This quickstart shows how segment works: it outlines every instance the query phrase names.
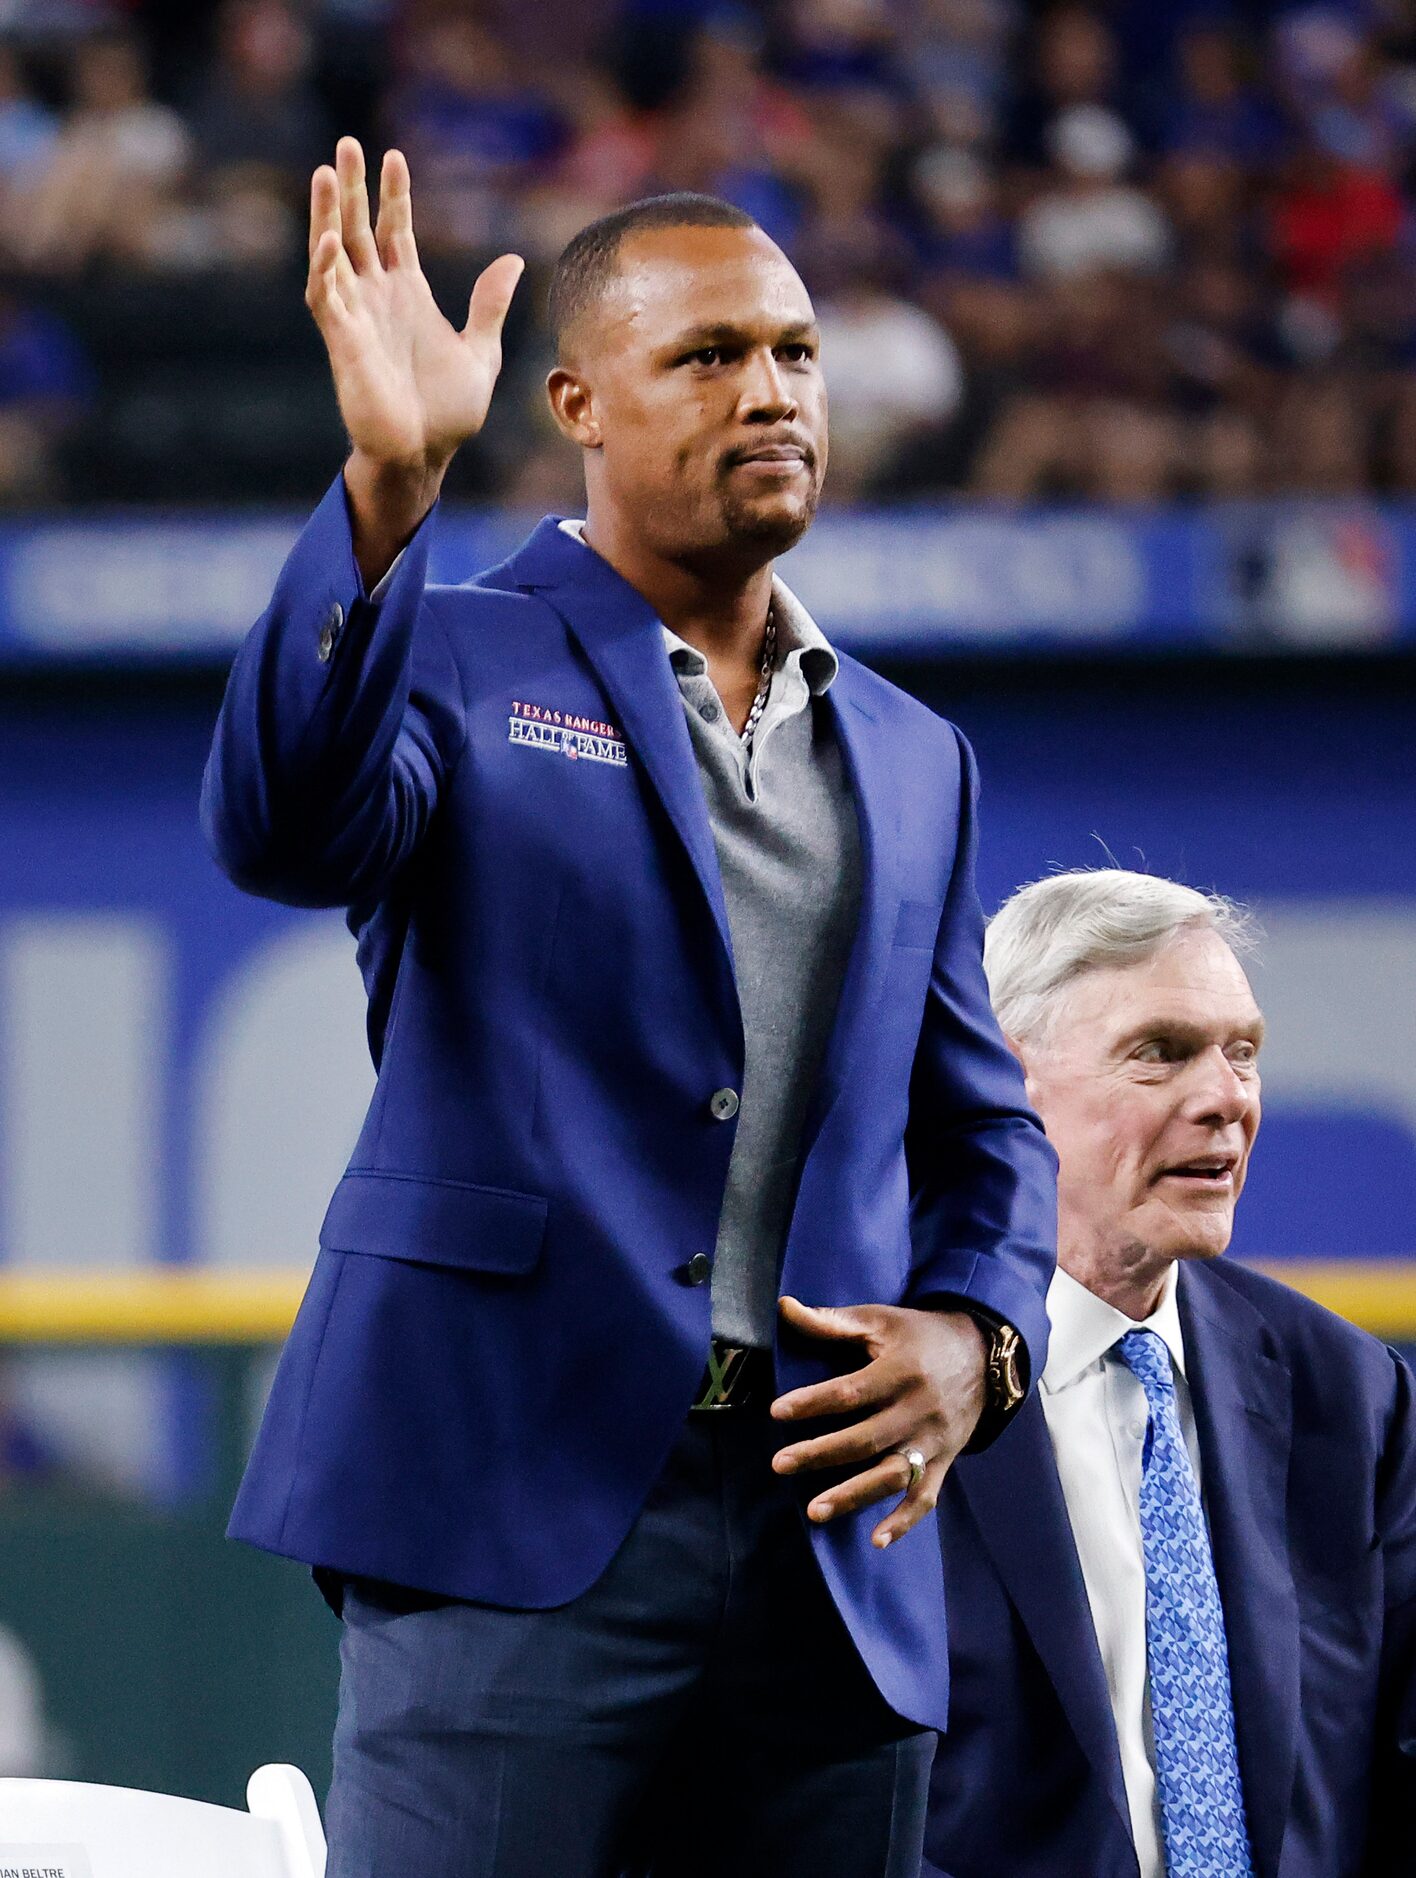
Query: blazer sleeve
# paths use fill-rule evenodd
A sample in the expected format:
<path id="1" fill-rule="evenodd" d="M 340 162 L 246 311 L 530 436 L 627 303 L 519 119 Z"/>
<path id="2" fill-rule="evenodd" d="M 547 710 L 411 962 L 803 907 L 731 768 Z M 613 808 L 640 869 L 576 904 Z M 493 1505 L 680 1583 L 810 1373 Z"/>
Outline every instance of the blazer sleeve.
<path id="1" fill-rule="evenodd" d="M 1416 1871 L 1416 1380 L 1406 1362 L 1391 1352 L 1395 1373 L 1395 1393 L 1379 1467 L 1376 1515 L 1385 1586 L 1376 1758 L 1372 1783 L 1373 1807 L 1366 1878 L 1391 1878 Z"/>
<path id="2" fill-rule="evenodd" d="M 977 771 L 969 743 L 957 732 L 961 766 L 959 832 L 955 862 L 940 922 L 925 1012 L 911 1080 L 906 1148 L 911 1177 L 914 1263 L 907 1301 L 916 1305 L 964 1301 L 1015 1326 L 1026 1347 L 1028 1376 L 1037 1378 L 1045 1362 L 1048 1328 L 1044 1305 L 1056 1251 L 1056 1156 L 1026 1098 L 1022 1073 L 993 1016 L 982 960 L 983 918 L 975 883 Z"/>
<path id="3" fill-rule="evenodd" d="M 433 514 L 423 521 L 373 602 L 362 589 L 341 473 L 303 531 L 278 578 L 270 606 L 245 640 L 230 675 L 204 777 L 200 812 L 205 836 L 220 865 L 238 887 L 295 905 L 338 906 L 376 898 L 417 847 L 462 749 L 467 729 L 459 676 L 447 639 L 423 597 Z"/>

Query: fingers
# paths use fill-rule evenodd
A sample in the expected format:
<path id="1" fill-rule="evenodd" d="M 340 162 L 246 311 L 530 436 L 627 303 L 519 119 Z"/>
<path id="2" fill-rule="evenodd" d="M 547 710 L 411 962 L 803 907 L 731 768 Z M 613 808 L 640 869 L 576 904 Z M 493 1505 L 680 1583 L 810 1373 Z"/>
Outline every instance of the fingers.
<path id="1" fill-rule="evenodd" d="M 872 1534 L 872 1542 L 878 1549 L 884 1549 L 913 1528 L 937 1506 L 942 1485 L 948 1470 L 948 1461 L 936 1460 L 927 1465 L 923 1476 L 913 1487 L 909 1487 L 898 1505 L 887 1518 L 876 1527 Z"/>
<path id="2" fill-rule="evenodd" d="M 770 1412 L 773 1418 L 782 1421 L 810 1419 L 825 1416 L 854 1415 L 892 1400 L 903 1378 L 898 1364 L 879 1359 L 855 1371 L 789 1392 L 772 1401 Z"/>
<path id="3" fill-rule="evenodd" d="M 330 323 L 346 318 L 349 310 L 347 287 L 354 276 L 337 234 L 327 230 L 319 238 L 313 249 L 305 299 L 322 333 L 328 335 Z"/>
<path id="4" fill-rule="evenodd" d="M 339 203 L 344 247 L 356 271 L 367 271 L 380 265 L 371 229 L 364 152 L 356 138 L 346 136 L 339 139 L 336 149 L 335 169 L 338 182 Z"/>
<path id="5" fill-rule="evenodd" d="M 386 268 L 418 266 L 418 256 L 413 227 L 410 174 L 407 162 L 401 151 L 391 149 L 385 153 L 381 172 L 376 240 L 381 262 Z"/>
<path id="6" fill-rule="evenodd" d="M 356 289 L 356 277 L 344 244 L 339 180 L 333 167 L 324 164 L 313 172 L 311 187 L 310 241 L 310 269 L 305 299 L 322 332 L 328 319 L 347 312 Z"/>
<path id="7" fill-rule="evenodd" d="M 840 1340 L 859 1339 L 871 1337 L 878 1328 L 876 1317 L 878 1307 L 811 1307 L 790 1296 L 779 1298 L 779 1315 L 791 1327 L 809 1336 Z"/>
<path id="8" fill-rule="evenodd" d="M 507 313 L 525 265 L 521 256 L 506 253 L 492 262 L 480 275 L 475 283 L 470 298 L 468 319 L 461 337 L 480 346 L 498 345 Z"/>
<path id="9" fill-rule="evenodd" d="M 896 1406 L 865 1420 L 829 1434 L 782 1449 L 773 1458 L 773 1471 L 784 1475 L 844 1466 L 878 1456 L 888 1450 L 906 1444 L 919 1427 L 917 1416 L 907 1408 Z"/>
<path id="10" fill-rule="evenodd" d="M 339 183 L 334 169 L 328 165 L 321 165 L 313 173 L 311 185 L 311 207 L 308 251 L 312 264 L 321 236 L 331 232 L 338 240 L 341 236 L 341 220 L 339 206 Z"/>
<path id="11" fill-rule="evenodd" d="M 808 1517 L 815 1523 L 821 1523 L 895 1495 L 908 1494 L 911 1469 L 903 1454 L 891 1452 L 879 1456 L 872 1466 L 816 1496 L 807 1506 Z"/>
<path id="12" fill-rule="evenodd" d="M 936 1506 L 948 1465 L 941 1459 L 928 1463 L 919 1481 L 910 1486 L 910 1464 L 901 1453 L 883 1455 L 875 1465 L 811 1500 L 806 1513 L 813 1523 L 822 1524 L 895 1495 L 901 1496 L 896 1507 L 872 1532 L 872 1544 L 882 1550 L 909 1531 Z"/>

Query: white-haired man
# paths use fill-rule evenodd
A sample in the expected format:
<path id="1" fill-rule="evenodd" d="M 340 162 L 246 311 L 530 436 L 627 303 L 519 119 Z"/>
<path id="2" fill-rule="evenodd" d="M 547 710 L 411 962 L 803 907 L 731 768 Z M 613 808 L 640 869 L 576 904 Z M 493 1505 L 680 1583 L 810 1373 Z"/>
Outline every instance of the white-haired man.
<path id="1" fill-rule="evenodd" d="M 1262 1019 L 1243 966 L 1251 924 L 1232 903 L 1162 879 L 1113 870 L 1056 875 L 1020 890 L 993 920 L 986 950 L 991 996 L 1059 1157 L 1059 1267 L 1048 1297 L 1053 1336 L 1039 1392 L 993 1449 L 954 1467 L 939 1502 L 950 1616 L 951 1714 L 934 1772 L 925 1878 L 1366 1878 L 1416 1871 L 1416 1439 L 1412 1373 L 1392 1351 L 1279 1284 L 1222 1259 L 1259 1122 Z"/>

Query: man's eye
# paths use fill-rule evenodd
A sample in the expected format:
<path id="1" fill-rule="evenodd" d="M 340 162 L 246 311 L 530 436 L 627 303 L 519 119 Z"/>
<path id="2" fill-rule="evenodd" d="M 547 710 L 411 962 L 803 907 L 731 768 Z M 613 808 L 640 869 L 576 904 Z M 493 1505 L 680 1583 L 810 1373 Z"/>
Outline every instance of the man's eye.
<path id="1" fill-rule="evenodd" d="M 789 362 L 794 364 L 808 362 L 813 356 L 810 346 L 801 342 L 797 342 L 780 347 L 780 355 Z"/>
<path id="2" fill-rule="evenodd" d="M 1258 1047 L 1254 1043 L 1246 1041 L 1235 1045 L 1229 1053 L 1230 1059 L 1235 1065 L 1252 1067 L 1257 1063 L 1258 1055 Z"/>
<path id="3" fill-rule="evenodd" d="M 710 346 L 698 349 L 689 355 L 687 362 L 711 367 L 721 362 L 723 357 L 722 347 Z"/>
<path id="4" fill-rule="evenodd" d="M 1147 1063 L 1166 1063 L 1176 1060 L 1177 1053 L 1173 1045 L 1164 1039 L 1152 1039 L 1140 1045 L 1135 1052 L 1137 1060 Z"/>

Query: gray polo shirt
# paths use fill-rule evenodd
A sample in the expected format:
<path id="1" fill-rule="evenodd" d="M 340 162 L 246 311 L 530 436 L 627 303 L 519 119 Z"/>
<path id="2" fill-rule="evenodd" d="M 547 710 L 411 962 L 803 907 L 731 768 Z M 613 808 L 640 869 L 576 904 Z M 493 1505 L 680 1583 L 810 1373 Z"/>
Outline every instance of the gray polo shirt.
<path id="1" fill-rule="evenodd" d="M 768 700 L 755 734 L 750 762 L 722 707 L 702 654 L 665 629 L 669 658 L 682 694 L 714 836 L 731 938 L 745 1040 L 745 1067 L 711 1281 L 714 1333 L 733 1344 L 768 1348 L 773 1339 L 780 1258 L 794 1206 L 806 1113 L 834 1019 L 859 912 L 861 877 L 860 841 L 853 799 L 825 695 L 838 673 L 838 658 L 803 607 L 780 581 L 775 582 L 778 649 Z"/>

